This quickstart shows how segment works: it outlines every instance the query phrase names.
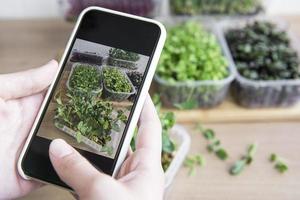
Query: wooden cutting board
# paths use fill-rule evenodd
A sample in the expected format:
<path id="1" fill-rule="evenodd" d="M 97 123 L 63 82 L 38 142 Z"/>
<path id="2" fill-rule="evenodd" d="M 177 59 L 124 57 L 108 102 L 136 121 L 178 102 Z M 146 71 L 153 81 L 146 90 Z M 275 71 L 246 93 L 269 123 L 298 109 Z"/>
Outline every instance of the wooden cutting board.
<path id="1" fill-rule="evenodd" d="M 177 123 L 186 123 L 209 122 L 253 122 L 284 121 L 295 121 L 300 120 L 300 103 L 294 106 L 287 108 L 271 108 L 251 109 L 245 108 L 238 105 L 234 103 L 232 99 L 228 99 L 217 107 L 210 109 L 201 109 L 185 111 L 182 111 L 174 109 L 164 109 L 164 111 L 174 111 L 176 115 Z"/>

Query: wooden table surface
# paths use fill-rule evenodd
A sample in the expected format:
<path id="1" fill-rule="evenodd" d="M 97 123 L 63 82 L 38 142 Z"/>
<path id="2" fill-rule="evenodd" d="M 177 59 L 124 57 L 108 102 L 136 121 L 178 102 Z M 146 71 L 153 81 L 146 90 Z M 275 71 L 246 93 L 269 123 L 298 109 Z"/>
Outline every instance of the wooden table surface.
<path id="1" fill-rule="evenodd" d="M 202 136 L 194 130 L 195 124 L 184 124 L 190 133 L 192 138 L 192 142 L 191 153 L 201 152 L 206 157 L 206 166 L 198 169 L 195 176 L 189 177 L 186 169 L 182 168 L 179 172 L 171 187 L 166 195 L 166 199 L 175 200 L 190 199 L 221 200 L 238 200 L 242 199 L 247 200 L 256 200 L 260 199 L 273 200 L 292 200 L 300 199 L 300 123 L 296 121 L 290 121 L 286 120 L 281 122 L 263 122 L 218 123 L 204 124 L 216 130 L 218 138 L 221 139 L 223 145 L 228 151 L 231 157 L 225 162 L 220 161 L 214 156 L 207 153 L 205 149 L 206 143 Z M 13 72 L 39 66 L 46 62 L 52 58 L 57 58 L 58 52 L 62 50 L 66 43 L 73 25 L 59 20 L 41 20 L 33 21 L 0 21 L 0 73 L 6 73 Z M 239 176 L 233 177 L 228 174 L 228 169 L 235 160 L 239 158 L 249 143 L 257 142 L 259 144 L 258 151 L 255 157 L 255 162 L 249 167 Z M 50 199 L 74 199 L 68 192 L 51 186 L 47 186 L 29 195 L 22 199 Z M 278 174 L 268 160 L 269 154 L 274 152 L 287 159 L 290 169 L 286 174 L 282 175 Z M 293 29 L 300 35 L 300 17 L 285 17 L 291 24 Z"/>

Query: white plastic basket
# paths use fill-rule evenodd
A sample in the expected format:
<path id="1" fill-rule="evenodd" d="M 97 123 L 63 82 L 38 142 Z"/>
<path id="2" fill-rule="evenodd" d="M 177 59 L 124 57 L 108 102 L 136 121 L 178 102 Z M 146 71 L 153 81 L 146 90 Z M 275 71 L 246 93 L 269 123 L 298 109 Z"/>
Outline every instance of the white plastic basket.
<path id="1" fill-rule="evenodd" d="M 177 147 L 177 149 L 174 157 L 165 173 L 165 189 L 167 189 L 171 184 L 180 168 L 184 161 L 189 151 L 191 143 L 191 139 L 190 136 L 184 127 L 180 125 L 175 125 L 171 130 L 171 138 L 175 143 Z"/>
<path id="2" fill-rule="evenodd" d="M 110 155 L 105 149 L 105 147 L 100 145 L 95 142 L 84 136 L 81 136 L 81 142 L 89 147 L 95 151 L 97 151 L 99 155 L 104 155 L 102 156 L 108 157 L 113 159 L 115 155 L 116 151 L 118 147 L 118 144 L 122 134 L 112 130 L 110 136 L 111 134 L 111 141 L 109 141 L 106 145 L 106 147 L 110 147 L 112 148 L 112 152 Z M 76 139 L 77 134 L 76 131 L 75 131 L 68 127 L 64 125 L 57 122 L 55 122 L 55 126 L 60 130 Z"/>

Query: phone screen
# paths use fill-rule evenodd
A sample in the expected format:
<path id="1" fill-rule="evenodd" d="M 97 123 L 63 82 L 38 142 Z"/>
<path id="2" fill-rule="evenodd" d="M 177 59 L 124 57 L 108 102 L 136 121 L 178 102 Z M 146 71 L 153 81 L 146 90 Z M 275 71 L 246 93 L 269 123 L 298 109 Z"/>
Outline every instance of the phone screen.
<path id="1" fill-rule="evenodd" d="M 61 138 L 74 147 L 96 167 L 105 173 L 112 174 L 126 132 L 127 126 L 133 112 L 150 63 L 160 35 L 160 30 L 158 26 L 151 23 L 104 12 L 92 10 L 85 14 L 69 49 L 58 79 L 40 119 L 22 163 L 23 170 L 29 176 L 66 187 L 59 179 L 51 165 L 48 155 L 49 145 L 53 139 Z"/>

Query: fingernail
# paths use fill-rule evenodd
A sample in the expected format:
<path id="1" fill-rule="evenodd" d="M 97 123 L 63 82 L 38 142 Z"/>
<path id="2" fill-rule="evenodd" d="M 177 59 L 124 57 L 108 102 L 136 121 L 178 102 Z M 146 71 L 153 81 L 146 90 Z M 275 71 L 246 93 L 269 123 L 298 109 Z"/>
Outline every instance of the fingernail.
<path id="1" fill-rule="evenodd" d="M 73 152 L 73 148 L 63 140 L 61 139 L 56 139 L 52 141 L 50 145 L 49 152 L 54 156 L 60 158 L 62 158 L 66 156 L 71 154 Z"/>

